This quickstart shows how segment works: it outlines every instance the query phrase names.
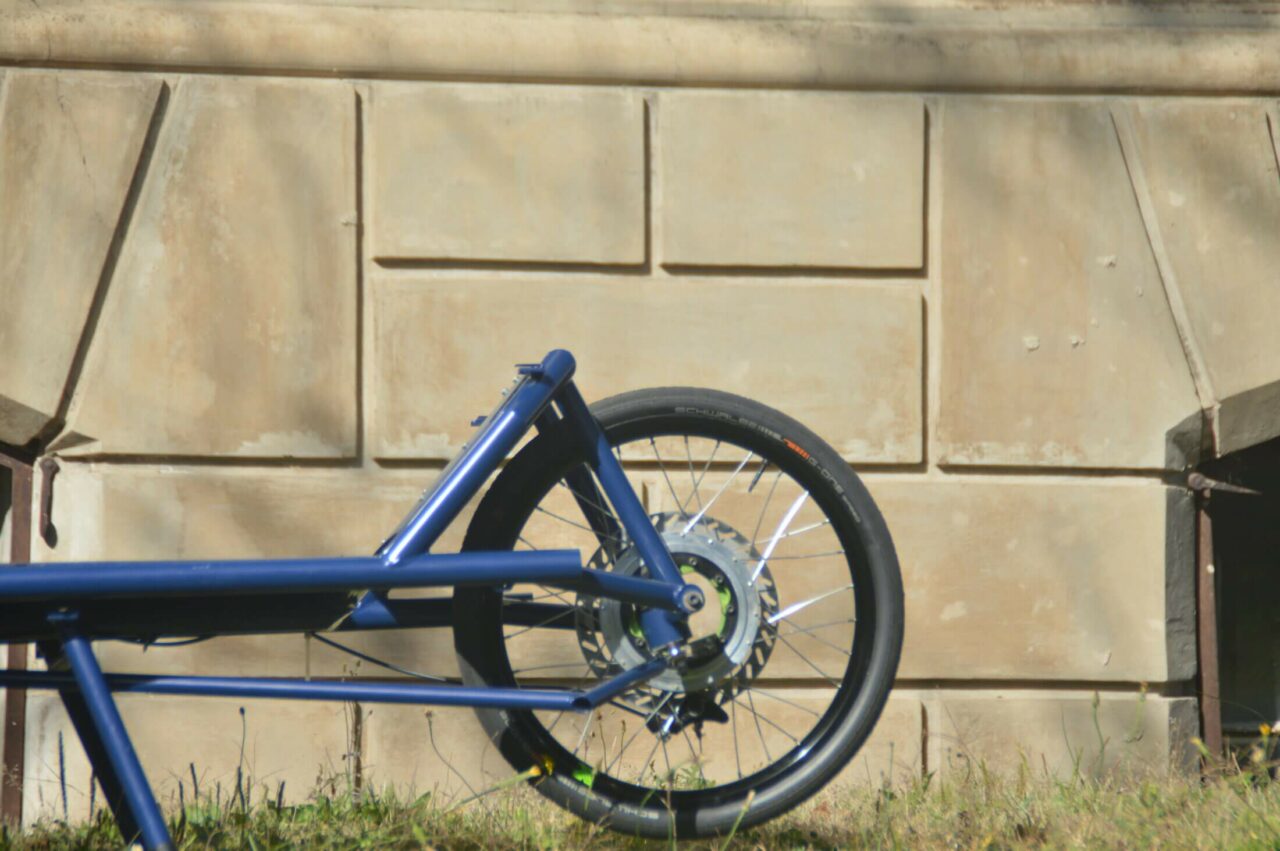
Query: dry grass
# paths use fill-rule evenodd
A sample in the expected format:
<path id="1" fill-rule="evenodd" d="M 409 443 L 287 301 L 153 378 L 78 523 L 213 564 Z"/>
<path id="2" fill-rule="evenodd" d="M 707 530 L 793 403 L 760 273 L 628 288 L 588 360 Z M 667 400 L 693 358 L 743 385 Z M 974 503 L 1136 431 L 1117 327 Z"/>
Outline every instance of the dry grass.
<path id="1" fill-rule="evenodd" d="M 833 789 L 786 817 L 725 840 L 680 844 L 688 848 L 1025 848 L 1058 847 L 1125 848 L 1280 848 L 1280 786 L 1263 751 L 1253 763 L 1220 772 L 1213 778 L 1131 776 L 1126 778 L 1057 780 L 1028 773 L 1000 777 L 979 767 L 966 776 L 932 777 L 901 789 Z M 661 848 L 672 843 L 646 842 L 611 833 L 562 813 L 525 788 L 510 788 L 460 806 L 424 796 L 412 801 L 389 794 L 323 794 L 305 805 L 279 807 L 265 797 L 256 804 L 199 802 L 174 815 L 170 823 L 180 848 L 458 848 L 511 849 Z M 0 849 L 117 848 L 121 841 L 110 819 L 101 813 L 89 824 L 40 823 L 22 833 L 0 834 Z"/>

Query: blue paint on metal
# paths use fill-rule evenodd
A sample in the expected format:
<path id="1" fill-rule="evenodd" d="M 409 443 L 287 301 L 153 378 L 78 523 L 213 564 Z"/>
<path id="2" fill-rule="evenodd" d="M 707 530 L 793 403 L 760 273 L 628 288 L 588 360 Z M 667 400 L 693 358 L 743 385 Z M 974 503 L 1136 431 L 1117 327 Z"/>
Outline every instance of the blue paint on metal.
<path id="1" fill-rule="evenodd" d="M 368 594 L 334 630 L 343 632 L 370 630 L 445 627 L 452 626 L 452 601 L 446 598 L 428 599 L 383 599 L 378 595 Z M 575 610 L 573 606 L 559 603 L 542 603 L 514 599 L 504 602 L 502 617 L 504 625 L 536 627 L 550 629 L 575 629 Z"/>
<path id="2" fill-rule="evenodd" d="M 140 830 L 143 844 L 149 849 L 167 849 L 173 846 L 165 823 L 109 689 L 88 640 L 76 631 L 74 613 L 56 613 L 49 618 L 63 632 L 62 649 L 71 669 L 74 680 L 88 707 L 91 719 L 122 789 L 129 809 Z"/>
<path id="3" fill-rule="evenodd" d="M 583 569 L 578 577 L 565 584 L 554 580 L 544 584 L 553 586 L 571 588 L 596 597 L 605 597 L 648 607 L 653 607 L 676 612 L 693 613 L 684 606 L 684 592 L 686 587 L 683 581 L 674 585 L 664 581 L 636 576 L 629 576 L 603 570 Z"/>
<path id="4" fill-rule="evenodd" d="M 556 394 L 568 385 L 577 366 L 571 354 L 563 350 L 554 350 L 547 355 L 536 370 L 522 370 L 522 378 L 492 414 L 488 416 L 464 449 L 445 469 L 436 482 L 423 496 L 416 508 L 377 552 L 389 563 L 394 564 L 407 557 L 427 552 L 447 527 L 539 417 Z"/>
<path id="5" fill-rule="evenodd" d="M 668 549 L 649 518 L 629 482 L 605 435 L 576 387 L 569 383 L 556 398 L 566 418 L 580 435 L 589 451 L 590 463 L 619 519 L 633 540 L 652 578 L 682 590 L 685 583 Z M 663 610 L 647 609 L 639 614 L 640 625 L 650 646 L 657 648 L 676 644 L 688 638 L 687 620 L 682 615 Z"/>
<path id="6" fill-rule="evenodd" d="M 390 567 L 377 557 L 291 560 L 258 560 L 215 562 L 119 562 L 54 564 L 37 567 L 17 567 L 0 570 L 0 600 L 87 600 L 123 597 L 150 597 L 211 594 L 245 594 L 346 591 L 363 588 L 403 588 L 466 584 L 490 585 L 511 582 L 574 582 L 582 572 L 580 553 L 572 550 L 542 550 L 534 552 L 473 552 L 419 556 Z"/>
<path id="7" fill-rule="evenodd" d="M 584 696 L 585 701 L 593 708 L 601 705 L 631 688 L 660 674 L 667 668 L 667 662 L 662 659 L 653 659 L 646 663 L 624 672 L 610 680 L 601 683 L 587 691 Z"/>
<path id="8" fill-rule="evenodd" d="M 268 699 L 310 700 L 519 709 L 585 711 L 660 673 L 667 665 L 662 659 L 629 670 L 588 690 L 473 687 L 450 684 L 377 682 L 373 681 L 330 681 L 198 676 L 174 676 L 131 674 L 109 674 L 102 677 L 106 688 L 114 692 Z M 61 689 L 80 681 L 61 671 L 0 671 L 0 683 L 8 687 L 32 689 Z"/>

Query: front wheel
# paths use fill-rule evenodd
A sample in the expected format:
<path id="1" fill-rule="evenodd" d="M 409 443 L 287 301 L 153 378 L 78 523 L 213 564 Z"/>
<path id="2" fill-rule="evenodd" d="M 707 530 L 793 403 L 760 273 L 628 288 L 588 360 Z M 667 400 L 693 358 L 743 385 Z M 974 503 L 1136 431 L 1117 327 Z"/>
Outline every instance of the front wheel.
<path id="1" fill-rule="evenodd" d="M 539 767 L 538 790 L 564 808 L 616 830 L 655 838 L 714 836 L 762 822 L 796 806 L 834 777 L 864 743 L 885 704 L 896 670 L 903 635 L 903 601 L 898 565 L 887 527 L 865 487 L 834 450 L 797 422 L 765 406 L 730 394 L 683 387 L 623 393 L 591 408 L 686 580 L 702 587 L 709 604 L 690 620 L 688 661 L 588 714 L 517 710 L 478 710 L 486 731 L 516 771 Z M 461 587 L 454 592 L 455 644 L 464 678 L 471 685 L 587 687 L 651 658 L 633 608 L 626 604 L 528 583 L 503 590 Z M 478 507 L 464 542 L 464 550 L 578 548 L 594 568 L 636 574 L 644 571 L 634 547 L 591 480 L 581 448 L 554 428 L 536 437 L 504 468 Z"/>

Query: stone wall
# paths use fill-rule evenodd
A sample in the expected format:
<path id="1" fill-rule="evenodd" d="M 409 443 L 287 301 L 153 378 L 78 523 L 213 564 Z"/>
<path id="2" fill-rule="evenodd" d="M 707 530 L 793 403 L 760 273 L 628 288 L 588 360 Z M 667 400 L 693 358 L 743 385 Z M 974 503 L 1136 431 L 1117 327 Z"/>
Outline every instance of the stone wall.
<path id="1" fill-rule="evenodd" d="M 873 741 L 845 777 L 862 782 L 988 765 L 1186 767 L 1197 724 L 1193 504 L 1180 473 L 1194 463 L 1280 434 L 1280 286 L 1280 188 L 1275 135 L 1280 39 L 1269 7 L 956 3 L 703 4 L 678 14 L 638 0 L 583 8 L 565 0 L 536 13 L 440 2 L 383 10 L 357 3 L 48 3 L 0 5 L 0 441 L 57 456 L 51 527 L 37 537 L 37 560 L 353 555 L 372 551 L 460 443 L 516 364 L 558 346 L 574 350 L 588 399 L 653 384 L 701 384 L 753 396 L 809 423 L 861 472 L 886 514 L 903 563 L 909 621 L 899 687 Z M 207 783 L 231 784 L 243 745 L 252 776 L 299 796 L 359 760 L 366 780 L 452 790 L 509 775 L 467 711 L 352 707 L 131 697 L 121 703 L 146 765 L 166 795 L 194 763 Z M 343 673 L 345 659 L 300 637 L 228 638 L 174 653 L 103 645 L 103 658 L 119 669 L 298 676 Z M 30 695 L 24 800 L 28 817 L 60 812 L 63 780 L 76 812 L 87 807 L 88 770 L 55 700 Z M 450 670 L 451 642 L 379 635 L 370 646 L 415 669 Z"/>

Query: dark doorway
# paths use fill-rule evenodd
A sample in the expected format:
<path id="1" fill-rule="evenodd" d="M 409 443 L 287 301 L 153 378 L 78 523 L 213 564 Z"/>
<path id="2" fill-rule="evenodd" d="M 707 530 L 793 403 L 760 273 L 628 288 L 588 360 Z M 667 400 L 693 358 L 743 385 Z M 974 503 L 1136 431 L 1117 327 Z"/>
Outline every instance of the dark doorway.
<path id="1" fill-rule="evenodd" d="M 1280 438 L 1229 455 L 1203 466 L 1202 472 L 1213 480 L 1257 492 L 1250 494 L 1215 488 L 1210 491 L 1205 503 L 1212 526 L 1212 558 L 1216 611 L 1222 730 L 1229 744 L 1258 736 L 1261 723 L 1275 725 L 1280 716 Z"/>

